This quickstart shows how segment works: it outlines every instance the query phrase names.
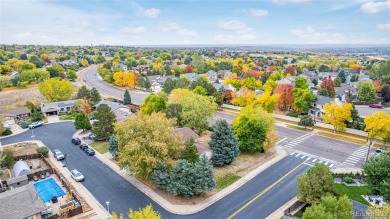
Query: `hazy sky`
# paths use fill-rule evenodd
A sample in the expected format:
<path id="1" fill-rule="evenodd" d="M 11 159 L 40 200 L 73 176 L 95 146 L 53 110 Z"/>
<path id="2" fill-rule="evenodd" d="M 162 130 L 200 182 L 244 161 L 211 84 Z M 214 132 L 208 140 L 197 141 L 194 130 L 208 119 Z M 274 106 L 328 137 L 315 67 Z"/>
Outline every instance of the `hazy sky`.
<path id="1" fill-rule="evenodd" d="M 280 0 L 142 0 L 137 1 L 125 0 L 0 0 L 0 44 L 9 44 L 13 43 L 24 44 L 84 45 L 99 44 L 124 45 L 217 44 L 373 44 L 390 44 L 390 0 Z"/>

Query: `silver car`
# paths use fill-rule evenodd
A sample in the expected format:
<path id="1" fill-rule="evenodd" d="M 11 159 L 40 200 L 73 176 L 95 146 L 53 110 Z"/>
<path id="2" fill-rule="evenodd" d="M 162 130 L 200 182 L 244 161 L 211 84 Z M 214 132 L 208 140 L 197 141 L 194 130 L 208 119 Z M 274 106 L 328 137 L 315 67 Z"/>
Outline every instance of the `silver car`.
<path id="1" fill-rule="evenodd" d="M 71 175 L 73 179 L 77 182 L 80 182 L 84 180 L 84 178 L 83 174 L 81 174 L 78 170 L 74 169 L 75 170 L 71 170 Z"/>
<path id="2" fill-rule="evenodd" d="M 59 161 L 64 159 L 65 157 L 63 153 L 58 149 L 54 149 L 56 150 L 53 150 L 54 157 Z"/>

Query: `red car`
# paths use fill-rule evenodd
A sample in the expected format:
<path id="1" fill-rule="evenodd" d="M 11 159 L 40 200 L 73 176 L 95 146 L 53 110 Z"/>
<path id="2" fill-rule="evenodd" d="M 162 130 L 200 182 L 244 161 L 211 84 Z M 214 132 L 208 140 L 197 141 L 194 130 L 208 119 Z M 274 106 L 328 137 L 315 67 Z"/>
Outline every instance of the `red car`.
<path id="1" fill-rule="evenodd" d="M 383 108 L 383 105 L 379 103 L 377 104 L 369 104 L 369 107 L 374 108 Z"/>

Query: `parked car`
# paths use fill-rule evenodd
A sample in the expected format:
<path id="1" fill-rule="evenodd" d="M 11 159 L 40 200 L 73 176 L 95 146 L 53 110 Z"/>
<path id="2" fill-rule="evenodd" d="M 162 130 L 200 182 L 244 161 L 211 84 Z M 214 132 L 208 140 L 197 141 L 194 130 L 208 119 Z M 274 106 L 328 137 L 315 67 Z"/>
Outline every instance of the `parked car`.
<path id="1" fill-rule="evenodd" d="M 3 127 L 7 129 L 11 129 L 11 126 L 7 123 L 3 123 Z"/>
<path id="2" fill-rule="evenodd" d="M 84 151 L 90 156 L 91 156 L 95 155 L 95 151 L 91 148 L 88 148 Z"/>
<path id="3" fill-rule="evenodd" d="M 37 127 L 45 125 L 44 124 L 44 122 L 40 121 L 39 122 L 35 122 L 29 125 L 29 129 L 33 129 Z"/>
<path id="4" fill-rule="evenodd" d="M 388 148 L 379 148 L 375 150 L 377 151 L 375 152 L 379 153 L 383 153 L 388 151 Z"/>
<path id="5" fill-rule="evenodd" d="M 72 138 L 71 142 L 76 145 L 77 145 L 81 144 L 81 140 L 78 138 Z"/>
<path id="6" fill-rule="evenodd" d="M 369 104 L 369 107 L 374 108 L 383 108 L 383 105 L 380 103 L 376 104 Z"/>
<path id="7" fill-rule="evenodd" d="M 79 148 L 80 146 L 80 150 L 81 148 L 84 152 L 87 148 L 88 150 L 88 145 L 86 144 L 80 144 Z"/>
<path id="8" fill-rule="evenodd" d="M 90 121 L 91 120 L 95 120 L 95 116 L 94 115 L 90 115 L 92 116 L 89 116 Z"/>
<path id="9" fill-rule="evenodd" d="M 63 153 L 58 149 L 54 149 L 56 150 L 53 150 L 54 157 L 59 161 L 65 159 L 65 157 Z"/>
<path id="10" fill-rule="evenodd" d="M 84 178 L 83 174 L 78 171 L 79 170 L 73 169 L 75 170 L 71 170 L 71 175 L 73 179 L 77 182 L 80 182 L 84 180 Z"/>

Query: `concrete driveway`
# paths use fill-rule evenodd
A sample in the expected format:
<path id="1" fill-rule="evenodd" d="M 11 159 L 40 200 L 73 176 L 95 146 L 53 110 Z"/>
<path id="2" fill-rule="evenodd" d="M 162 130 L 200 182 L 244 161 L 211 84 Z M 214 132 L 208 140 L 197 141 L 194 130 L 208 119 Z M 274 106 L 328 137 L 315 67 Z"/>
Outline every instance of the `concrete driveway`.
<path id="1" fill-rule="evenodd" d="M 60 122 L 60 120 L 58 115 L 49 115 L 48 117 L 47 115 L 48 123 L 48 124 L 53 123 Z"/>

